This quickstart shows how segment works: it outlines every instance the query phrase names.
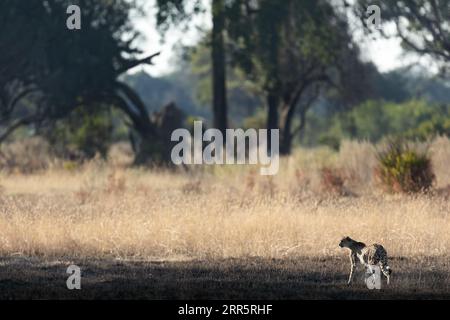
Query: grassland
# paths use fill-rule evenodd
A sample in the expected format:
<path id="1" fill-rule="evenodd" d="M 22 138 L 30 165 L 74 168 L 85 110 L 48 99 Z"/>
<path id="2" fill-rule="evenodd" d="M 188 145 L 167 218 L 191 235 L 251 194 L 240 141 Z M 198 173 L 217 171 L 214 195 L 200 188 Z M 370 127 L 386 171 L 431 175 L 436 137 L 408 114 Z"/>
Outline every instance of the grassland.
<path id="1" fill-rule="evenodd" d="M 280 173 L 275 177 L 263 177 L 252 167 L 233 167 L 199 168 L 189 171 L 130 168 L 119 161 L 92 161 L 81 166 L 55 165 L 33 173 L 4 172 L 0 177 L 0 298 L 147 298 L 154 299 L 239 298 L 270 299 L 325 298 L 450 298 L 450 205 L 446 186 L 450 185 L 450 174 L 447 167 L 450 156 L 450 142 L 443 137 L 432 143 L 431 152 L 437 180 L 434 193 L 419 195 L 387 195 L 378 188 L 372 177 L 375 161 L 373 146 L 366 143 L 346 143 L 338 154 L 326 149 L 298 150 L 292 157 L 282 160 Z M 377 293 L 367 291 L 360 276 L 352 287 L 345 286 L 349 267 L 346 255 L 337 245 L 341 237 L 347 235 L 367 243 L 380 242 L 388 249 L 394 274 L 392 286 Z M 78 292 L 68 291 L 65 286 L 67 266 L 74 263 L 82 267 L 82 290 Z M 330 167 L 342 178 L 343 184 L 333 188 L 323 181 L 319 170 L 325 166 Z"/>

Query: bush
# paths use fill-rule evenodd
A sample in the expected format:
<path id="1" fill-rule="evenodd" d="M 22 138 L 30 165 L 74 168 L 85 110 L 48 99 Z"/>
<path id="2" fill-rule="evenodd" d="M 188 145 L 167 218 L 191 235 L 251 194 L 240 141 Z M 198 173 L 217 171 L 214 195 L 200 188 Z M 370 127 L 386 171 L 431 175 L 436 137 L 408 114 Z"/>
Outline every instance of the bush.
<path id="1" fill-rule="evenodd" d="M 265 112 L 258 111 L 255 115 L 245 118 L 243 122 L 243 128 L 246 129 L 257 129 L 255 130 L 263 129 L 267 128 L 267 116 Z"/>
<path id="2" fill-rule="evenodd" d="M 100 106 L 95 109 L 90 109 L 87 107 L 81 106 L 68 117 L 60 120 L 55 123 L 46 130 L 45 135 L 57 155 L 62 158 L 66 158 L 74 160 L 91 159 L 95 157 L 98 152 L 105 159 L 108 151 L 112 143 L 113 133 L 113 125 L 110 112 L 106 106 Z"/>
<path id="3" fill-rule="evenodd" d="M 0 170 L 10 173 L 22 173 L 27 174 L 45 170 L 50 167 L 53 156 L 50 150 L 50 147 L 47 141 L 39 137 L 34 137 L 32 138 L 28 138 L 2 145 L 0 149 Z"/>
<path id="4" fill-rule="evenodd" d="M 341 140 L 339 137 L 328 135 L 322 135 L 319 139 L 319 144 L 324 145 L 329 147 L 335 151 L 339 151 L 340 147 Z"/>
<path id="5" fill-rule="evenodd" d="M 413 146 L 401 141 L 389 141 L 384 151 L 378 152 L 378 164 L 376 168 L 376 176 L 383 187 L 390 192 L 401 192 L 410 193 L 425 192 L 429 190 L 433 185 L 435 178 L 432 168 L 431 160 L 427 151 L 414 150 Z"/>
<path id="6" fill-rule="evenodd" d="M 320 170 L 322 191 L 327 193 L 341 195 L 346 195 L 347 193 L 345 188 L 345 184 L 346 178 L 342 170 L 338 169 L 328 168 L 330 167 L 325 167 Z"/>

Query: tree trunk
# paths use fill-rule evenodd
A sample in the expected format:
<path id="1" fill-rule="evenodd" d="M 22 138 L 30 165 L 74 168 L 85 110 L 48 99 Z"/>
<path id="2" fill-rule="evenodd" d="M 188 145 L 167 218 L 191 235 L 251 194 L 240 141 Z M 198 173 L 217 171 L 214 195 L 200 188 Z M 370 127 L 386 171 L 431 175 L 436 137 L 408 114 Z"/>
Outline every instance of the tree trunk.
<path id="1" fill-rule="evenodd" d="M 292 150 L 292 145 L 293 137 L 291 133 L 287 131 L 283 131 L 282 134 L 280 144 L 280 155 L 287 156 L 285 155 L 290 155 Z"/>
<path id="2" fill-rule="evenodd" d="M 291 132 L 290 131 L 290 127 L 291 126 L 282 128 L 281 132 L 280 143 L 280 154 L 283 155 L 290 155 L 292 150 L 292 145 L 293 137 Z"/>
<path id="3" fill-rule="evenodd" d="M 132 128 L 136 135 L 130 137 L 135 153 L 135 165 L 154 164 L 161 164 L 165 161 L 163 143 L 160 138 L 155 126 L 151 121 L 149 114 L 144 104 L 138 95 L 127 85 L 123 83 L 117 82 L 117 93 L 114 97 L 113 103 L 115 103 L 128 116 L 131 121 Z"/>
<path id="4" fill-rule="evenodd" d="M 267 129 L 271 130 L 272 129 L 278 129 L 279 127 L 278 109 L 279 101 L 280 100 L 276 93 L 269 93 L 268 96 L 267 100 L 268 106 L 268 114 L 267 125 Z"/>
<path id="5" fill-rule="evenodd" d="M 159 138 L 154 136 L 151 132 L 142 128 L 137 130 L 134 128 L 138 136 L 133 138 L 135 146 L 135 153 L 134 164 L 139 166 L 142 165 L 164 165 L 169 163 L 166 157 L 166 153 L 162 143 Z"/>
<path id="6" fill-rule="evenodd" d="M 281 120 L 281 128 L 280 155 L 287 155 L 291 154 L 293 137 L 292 130 L 292 122 L 295 112 L 296 102 L 295 104 L 285 105 L 283 109 Z"/>
<path id="7" fill-rule="evenodd" d="M 134 165 L 146 165 L 150 164 L 155 165 L 160 165 L 167 164 L 170 160 L 170 158 L 167 158 L 167 152 L 164 146 L 163 142 L 159 136 L 155 135 L 154 130 L 154 126 L 150 121 L 143 123 L 138 124 L 134 122 L 132 127 L 133 131 L 130 135 L 130 141 L 133 147 L 133 150 L 135 154 L 134 161 Z"/>
<path id="8" fill-rule="evenodd" d="M 280 99 L 279 99 L 278 95 L 274 92 L 270 92 L 267 97 L 268 111 L 267 125 L 268 133 L 267 142 L 269 152 L 271 149 L 271 134 L 270 130 L 277 129 L 279 129 L 279 123 L 278 108 Z"/>
<path id="9" fill-rule="evenodd" d="M 225 21 L 224 6 L 224 0 L 213 0 L 212 9 L 213 19 L 212 42 L 213 93 L 213 107 L 214 127 L 222 132 L 225 138 L 226 129 L 228 128 L 227 109 L 226 75 L 225 53 L 224 36 Z"/>

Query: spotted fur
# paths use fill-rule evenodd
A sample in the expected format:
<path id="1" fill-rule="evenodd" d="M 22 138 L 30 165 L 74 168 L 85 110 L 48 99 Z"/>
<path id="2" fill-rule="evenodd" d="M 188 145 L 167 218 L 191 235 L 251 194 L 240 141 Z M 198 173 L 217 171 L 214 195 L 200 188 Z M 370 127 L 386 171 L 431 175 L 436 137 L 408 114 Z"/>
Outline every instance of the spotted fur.
<path id="1" fill-rule="evenodd" d="M 351 269 L 348 284 L 352 282 L 357 262 L 369 268 L 369 269 L 373 266 L 379 265 L 383 274 L 386 275 L 388 285 L 390 281 L 390 276 L 392 272 L 388 264 L 388 258 L 387 253 L 383 246 L 378 244 L 373 244 L 367 247 L 364 243 L 355 241 L 349 237 L 344 237 L 341 241 L 339 245 L 342 248 L 346 248 L 350 251 L 349 254 L 351 265 Z"/>

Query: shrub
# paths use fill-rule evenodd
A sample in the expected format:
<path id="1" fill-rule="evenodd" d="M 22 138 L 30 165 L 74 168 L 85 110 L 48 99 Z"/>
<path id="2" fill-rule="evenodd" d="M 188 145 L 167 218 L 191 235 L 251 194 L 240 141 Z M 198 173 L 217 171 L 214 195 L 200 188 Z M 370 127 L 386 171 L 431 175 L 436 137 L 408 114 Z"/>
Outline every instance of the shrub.
<path id="1" fill-rule="evenodd" d="M 328 193 L 340 195 L 346 195 L 345 183 L 346 179 L 344 174 L 341 169 L 336 169 L 325 167 L 320 170 L 321 177 L 321 181 L 322 191 Z"/>
<path id="2" fill-rule="evenodd" d="M 267 116 L 265 112 L 257 112 L 256 114 L 250 117 L 245 118 L 243 122 L 243 128 L 246 129 L 265 129 L 267 126 Z"/>
<path id="3" fill-rule="evenodd" d="M 339 151 L 341 142 L 339 137 L 333 136 L 326 134 L 320 137 L 318 142 L 320 143 L 318 144 L 324 145 L 329 147 L 333 150 L 335 151 Z"/>
<path id="4" fill-rule="evenodd" d="M 415 193 L 428 191 L 432 186 L 435 180 L 435 176 L 432 169 L 431 160 L 428 154 L 428 150 L 422 151 L 415 149 L 409 144 L 401 141 L 389 141 L 384 151 L 378 152 L 378 164 L 376 168 L 375 174 L 382 186 L 390 192 L 396 192 Z"/>
<path id="5" fill-rule="evenodd" d="M 200 180 L 192 180 L 194 181 L 190 181 L 184 184 L 181 188 L 182 193 L 190 195 L 197 194 L 201 194 L 202 192 L 202 181 Z"/>
<path id="6" fill-rule="evenodd" d="M 448 163 L 450 158 L 450 138 L 445 136 L 435 138 L 430 146 L 430 153 L 432 160 L 433 171 L 436 176 L 436 182 L 435 187 L 440 188 L 450 186 L 450 171 L 448 167 Z"/>
<path id="7" fill-rule="evenodd" d="M 38 136 L 17 141 L 2 145 L 0 149 L 0 170 L 10 173 L 14 172 L 28 174 L 48 169 L 50 167 L 53 157 L 48 142 Z"/>
<path id="8" fill-rule="evenodd" d="M 338 167 L 342 168 L 347 178 L 348 178 L 347 185 L 349 187 L 361 189 L 362 186 L 369 187 L 372 185 L 373 179 L 373 171 L 377 164 L 376 151 L 373 145 L 366 141 L 355 141 L 346 140 L 342 141 L 338 156 L 337 163 Z"/>
<path id="9" fill-rule="evenodd" d="M 113 131 L 113 125 L 111 115 L 106 106 L 99 106 L 94 109 L 85 106 L 81 106 L 72 113 L 69 117 L 59 120 L 45 130 L 45 135 L 52 146 L 54 151 L 59 157 L 74 160 L 93 159 L 98 152 L 105 159 L 108 151 L 112 143 Z"/>
<path id="10" fill-rule="evenodd" d="M 126 189 L 126 179 L 124 174 L 120 171 L 113 170 L 108 176 L 105 192 L 109 194 L 123 194 L 123 193 Z"/>

